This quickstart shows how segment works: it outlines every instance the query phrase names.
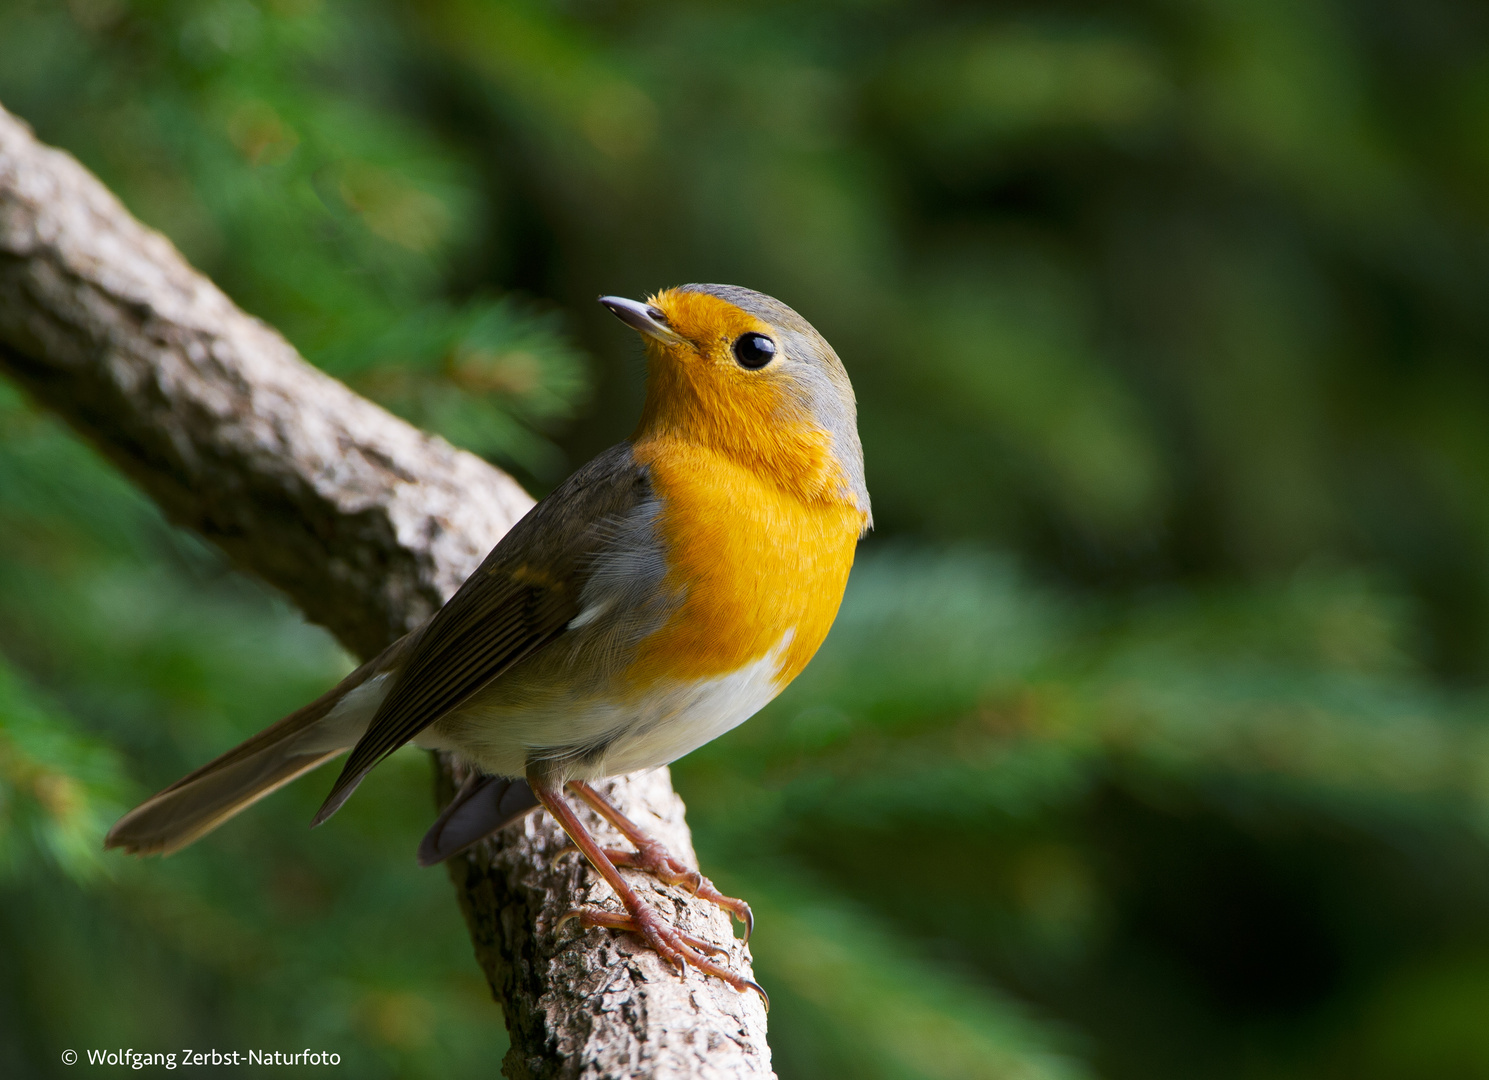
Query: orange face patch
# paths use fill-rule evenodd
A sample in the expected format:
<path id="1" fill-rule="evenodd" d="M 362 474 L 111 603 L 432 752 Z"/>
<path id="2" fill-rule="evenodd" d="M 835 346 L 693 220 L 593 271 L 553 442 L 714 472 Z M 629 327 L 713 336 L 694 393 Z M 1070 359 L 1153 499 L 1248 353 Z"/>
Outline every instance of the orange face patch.
<path id="1" fill-rule="evenodd" d="M 776 328 L 711 294 L 667 290 L 649 299 L 684 342 L 648 341 L 649 385 L 642 421 L 633 439 L 637 461 L 647 465 L 664 506 L 659 523 L 668 553 L 670 585 L 685 598 L 671 620 L 645 642 L 631 674 L 638 688 L 656 679 L 700 679 L 729 674 L 770 653 L 789 635 L 777 679 L 782 687 L 799 673 L 824 639 L 837 612 L 866 515 L 847 491 L 830 435 L 814 421 L 793 384 L 792 362 Z M 767 335 L 782 349 L 776 359 L 756 370 L 742 366 L 734 356 L 735 342 L 749 332 Z"/>
<path id="2" fill-rule="evenodd" d="M 683 344 L 648 340 L 648 394 L 634 443 L 653 437 L 671 437 L 718 452 L 800 498 L 817 499 L 841 484 L 841 468 L 831 454 L 831 437 L 815 424 L 793 391 L 788 357 L 783 356 L 756 371 L 741 366 L 734 357 L 734 343 L 746 333 L 761 333 L 780 344 L 777 330 L 736 306 L 710 294 L 669 290 L 653 295 L 649 303 L 663 312 L 671 329 L 686 340 Z"/>

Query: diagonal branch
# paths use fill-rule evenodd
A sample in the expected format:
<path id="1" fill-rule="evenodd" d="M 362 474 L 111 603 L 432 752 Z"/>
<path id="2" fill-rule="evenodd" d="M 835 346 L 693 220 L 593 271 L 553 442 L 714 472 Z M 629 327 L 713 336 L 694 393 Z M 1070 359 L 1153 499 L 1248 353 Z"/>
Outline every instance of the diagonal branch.
<path id="1" fill-rule="evenodd" d="M 280 334 L 240 310 L 157 233 L 142 226 L 73 157 L 39 143 L 24 124 L 0 108 L 0 369 L 74 427 L 155 500 L 171 520 L 214 541 L 237 566 L 277 586 L 356 654 L 367 657 L 427 619 L 532 502 L 513 480 L 476 457 L 406 424 L 304 362 Z M 504 1067 L 509 1077 L 770 1077 L 763 1011 L 758 1001 L 690 971 L 683 979 L 625 935 L 554 927 L 564 911 L 582 901 L 607 902 L 607 890 L 579 860 L 561 856 L 564 836 L 546 815 L 536 815 L 451 864 L 451 873 L 480 963 L 506 1016 L 513 1043 Z M 612 799 L 677 851 L 692 851 L 681 804 L 663 771 L 613 781 Z M 649 894 L 689 932 L 721 943 L 732 939 L 726 916 L 671 889 Z M 440 763 L 441 799 L 452 791 L 452 763 Z M 731 964 L 748 973 L 748 953 L 735 944 Z M 586 821 L 605 838 L 607 827 L 591 814 Z"/>

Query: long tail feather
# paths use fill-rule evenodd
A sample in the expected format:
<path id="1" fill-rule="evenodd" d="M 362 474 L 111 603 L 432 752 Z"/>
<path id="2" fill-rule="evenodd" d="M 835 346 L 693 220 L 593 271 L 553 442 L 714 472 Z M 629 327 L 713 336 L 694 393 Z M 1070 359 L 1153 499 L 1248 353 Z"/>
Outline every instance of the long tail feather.
<path id="1" fill-rule="evenodd" d="M 194 842 L 252 804 L 305 773 L 348 751 L 357 742 L 387 689 L 388 670 L 407 637 L 355 671 L 327 693 L 172 784 L 121 818 L 108 833 L 104 845 L 134 854 L 170 854 Z"/>

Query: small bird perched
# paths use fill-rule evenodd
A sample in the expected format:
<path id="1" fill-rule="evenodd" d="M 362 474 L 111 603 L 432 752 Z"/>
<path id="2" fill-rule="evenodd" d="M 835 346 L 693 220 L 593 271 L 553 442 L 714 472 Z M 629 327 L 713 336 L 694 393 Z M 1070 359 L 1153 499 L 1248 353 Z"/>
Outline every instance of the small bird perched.
<path id="1" fill-rule="evenodd" d="M 569 913 L 584 924 L 633 931 L 678 968 L 689 962 L 741 989 L 758 987 L 704 956 L 723 951 L 674 929 L 637 895 L 615 868 L 622 864 L 683 884 L 752 925 L 748 904 L 720 894 L 602 798 L 589 781 L 667 764 L 738 725 L 771 701 L 804 668 L 825 638 L 839 608 L 858 540 L 872 524 L 852 387 L 837 354 L 803 318 L 770 296 L 733 286 L 693 284 L 663 291 L 645 303 L 605 296 L 599 301 L 644 337 L 648 361 L 647 397 L 636 433 L 577 471 L 516 524 L 436 615 L 320 697 L 129 811 L 110 831 L 105 845 L 140 854 L 167 854 L 186 846 L 270 792 L 344 752 L 352 752 L 313 823 L 333 815 L 373 767 L 406 742 L 457 753 L 475 769 L 420 845 L 420 863 L 438 863 L 539 806 L 545 807 L 619 896 L 626 914 L 588 907 Z M 566 787 L 611 821 L 637 848 L 624 853 L 599 847 L 566 801 Z"/>

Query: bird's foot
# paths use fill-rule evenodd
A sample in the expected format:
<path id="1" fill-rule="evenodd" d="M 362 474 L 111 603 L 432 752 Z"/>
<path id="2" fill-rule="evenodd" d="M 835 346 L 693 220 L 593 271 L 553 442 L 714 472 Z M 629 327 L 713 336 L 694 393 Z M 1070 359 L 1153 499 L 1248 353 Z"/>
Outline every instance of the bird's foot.
<path id="1" fill-rule="evenodd" d="M 615 866 L 642 870 L 666 884 L 680 886 L 696 896 L 724 909 L 745 925 L 743 940 L 747 943 L 753 930 L 753 915 L 748 903 L 741 899 L 723 895 L 709 879 L 671 855 L 660 841 L 646 838 L 634 852 L 606 848 L 606 854 Z"/>
<path id="2" fill-rule="evenodd" d="M 744 942 L 748 942 L 753 930 L 753 916 L 749 905 L 741 899 L 725 896 L 704 876 L 670 854 L 664 845 L 640 828 L 587 782 L 571 780 L 569 787 L 636 846 L 636 851 L 605 850 L 614 866 L 626 866 L 648 872 L 666 884 L 681 885 L 694 895 L 706 900 L 728 911 L 745 925 Z"/>
<path id="3" fill-rule="evenodd" d="M 576 918 L 585 929 L 600 927 L 630 932 L 646 937 L 639 921 L 630 914 L 611 911 L 596 907 L 587 906 L 569 910 L 559 919 L 558 927 Z M 673 934 L 688 947 L 697 952 L 715 956 L 727 956 L 726 949 L 684 932 L 673 929 Z M 662 948 L 657 947 L 658 952 L 675 965 L 675 957 L 669 956 Z"/>
<path id="4" fill-rule="evenodd" d="M 616 866 L 631 866 L 655 874 L 661 881 L 686 885 L 691 893 L 726 908 L 745 922 L 747 934 L 753 923 L 749 908 L 743 901 L 723 896 L 701 875 L 670 855 L 660 842 L 653 839 L 586 783 L 572 780 L 568 785 L 636 846 L 636 851 L 608 851 L 599 846 L 556 785 L 536 765 L 528 767 L 528 783 L 538 800 L 553 816 L 577 848 L 615 892 L 625 909 L 625 915 L 587 906 L 568 911 L 560 920 L 560 925 L 575 917 L 586 927 L 606 927 L 636 933 L 667 962 L 682 973 L 688 964 L 727 983 L 738 991 L 755 990 L 768 1008 L 768 999 L 762 987 L 709 959 L 705 954 L 722 955 L 726 951 L 685 934 L 665 922 L 651 905 L 644 901 Z"/>
<path id="5" fill-rule="evenodd" d="M 623 914 L 593 907 L 576 908 L 565 913 L 559 921 L 559 927 L 571 919 L 577 919 L 585 929 L 603 927 L 635 933 L 682 975 L 688 964 L 727 983 L 740 992 L 752 990 L 759 994 L 768 1011 L 769 997 L 761 986 L 708 959 L 704 954 L 727 955 L 726 950 L 683 932 L 668 924 L 652 906 L 637 898 L 634 905 L 626 901 L 628 912 Z"/>

